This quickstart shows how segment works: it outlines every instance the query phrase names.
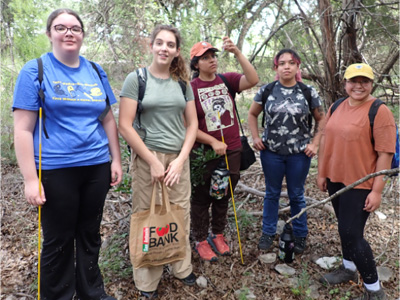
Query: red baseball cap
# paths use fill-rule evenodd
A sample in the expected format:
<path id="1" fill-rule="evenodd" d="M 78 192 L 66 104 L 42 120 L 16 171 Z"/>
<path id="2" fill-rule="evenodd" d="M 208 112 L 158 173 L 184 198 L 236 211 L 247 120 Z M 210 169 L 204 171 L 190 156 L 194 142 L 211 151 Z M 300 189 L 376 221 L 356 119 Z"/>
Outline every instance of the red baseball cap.
<path id="1" fill-rule="evenodd" d="M 210 43 L 203 41 L 201 42 L 195 43 L 191 49 L 190 54 L 190 58 L 193 59 L 193 57 L 198 56 L 202 56 L 206 51 L 211 50 L 215 52 L 219 51 L 217 48 L 213 47 Z"/>

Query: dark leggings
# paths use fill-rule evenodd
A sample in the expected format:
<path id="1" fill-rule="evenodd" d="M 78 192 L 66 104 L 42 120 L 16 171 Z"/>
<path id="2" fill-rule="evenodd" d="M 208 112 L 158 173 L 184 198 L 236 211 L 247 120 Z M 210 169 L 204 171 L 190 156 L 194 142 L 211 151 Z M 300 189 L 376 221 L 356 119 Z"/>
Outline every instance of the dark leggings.
<path id="1" fill-rule="evenodd" d="M 80 300 L 97 300 L 105 295 L 103 282 L 98 263 L 99 250 L 101 245 L 100 226 L 105 198 L 110 186 L 110 163 L 98 165 L 42 171 L 42 179 L 46 201 L 42 208 L 43 246 L 41 257 L 41 299 L 46 300 L 71 300 L 75 292 Z"/>
<path id="2" fill-rule="evenodd" d="M 374 283 L 378 280 L 378 276 L 375 262 L 371 248 L 367 241 L 364 238 L 364 230 L 366 222 L 370 213 L 363 210 L 366 199 L 371 190 L 361 189 L 352 189 L 340 195 L 332 200 L 332 204 L 338 221 L 338 229 L 342 246 L 343 258 L 354 262 L 363 279 L 366 284 L 370 284 Z M 345 187 L 345 185 L 341 183 L 333 183 L 328 180 L 327 185 L 329 195 L 333 194 L 337 191 Z"/>

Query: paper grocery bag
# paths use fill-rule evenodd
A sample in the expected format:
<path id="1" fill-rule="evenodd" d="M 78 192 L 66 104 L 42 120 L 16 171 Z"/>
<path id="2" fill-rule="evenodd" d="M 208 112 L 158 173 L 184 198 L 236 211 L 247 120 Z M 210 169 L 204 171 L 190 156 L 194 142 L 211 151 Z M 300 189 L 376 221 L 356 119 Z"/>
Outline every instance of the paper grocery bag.
<path id="1" fill-rule="evenodd" d="M 186 247 L 186 236 L 184 220 L 184 209 L 178 205 L 170 204 L 165 183 L 162 183 L 162 205 L 156 205 L 157 184 L 153 184 L 153 190 L 149 210 L 138 212 L 131 215 L 129 245 L 131 262 L 134 268 L 157 266 L 166 264 L 185 259 Z"/>

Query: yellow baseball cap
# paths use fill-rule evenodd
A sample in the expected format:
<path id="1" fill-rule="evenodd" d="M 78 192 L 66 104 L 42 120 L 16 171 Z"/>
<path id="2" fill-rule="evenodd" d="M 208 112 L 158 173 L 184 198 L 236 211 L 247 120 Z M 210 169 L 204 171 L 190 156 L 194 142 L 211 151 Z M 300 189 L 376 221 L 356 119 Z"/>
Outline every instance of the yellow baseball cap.
<path id="1" fill-rule="evenodd" d="M 347 68 L 344 74 L 344 79 L 350 79 L 355 77 L 360 76 L 366 77 L 372 80 L 374 79 L 374 75 L 372 69 L 369 65 L 363 63 L 359 63 L 357 64 L 353 64 L 347 67 Z"/>

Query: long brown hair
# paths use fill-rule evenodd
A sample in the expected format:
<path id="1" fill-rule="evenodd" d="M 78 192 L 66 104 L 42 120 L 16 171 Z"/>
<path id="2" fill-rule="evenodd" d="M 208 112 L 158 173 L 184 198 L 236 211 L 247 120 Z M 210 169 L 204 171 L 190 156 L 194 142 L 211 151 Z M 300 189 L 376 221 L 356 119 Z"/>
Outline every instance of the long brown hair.
<path id="1" fill-rule="evenodd" d="M 184 58 L 179 53 L 179 56 L 174 58 L 169 69 L 172 78 L 176 81 L 180 79 L 188 83 L 189 83 L 189 74 Z M 182 39 L 180 33 L 178 29 L 170 25 L 157 25 L 154 29 L 151 35 L 151 44 L 153 44 L 159 32 L 163 30 L 169 31 L 175 35 L 176 43 L 176 48 L 179 49 L 182 43 Z"/>

